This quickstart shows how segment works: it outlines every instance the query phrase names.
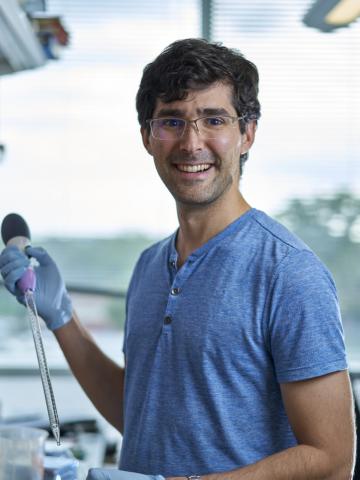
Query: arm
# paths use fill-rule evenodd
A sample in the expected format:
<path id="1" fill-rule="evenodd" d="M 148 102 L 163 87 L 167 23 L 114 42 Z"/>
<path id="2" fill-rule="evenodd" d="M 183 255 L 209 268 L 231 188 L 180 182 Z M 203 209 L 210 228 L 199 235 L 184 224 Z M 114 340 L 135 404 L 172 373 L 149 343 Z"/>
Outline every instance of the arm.
<path id="1" fill-rule="evenodd" d="M 254 464 L 228 472 L 211 474 L 202 476 L 202 480 L 351 480 L 354 463 L 355 433 L 352 394 L 348 375 L 345 370 L 312 379 L 303 381 L 281 384 L 283 400 L 290 423 L 298 442 L 297 446 L 272 455 Z"/>
<path id="2" fill-rule="evenodd" d="M 103 353 L 96 344 L 87 330 L 81 325 L 76 314 L 74 312 L 72 319 L 64 326 L 54 331 L 57 340 L 67 360 L 72 371 L 87 395 L 94 405 L 105 418 L 116 428 L 121 432 L 123 431 L 123 402 L 124 370 Z"/>

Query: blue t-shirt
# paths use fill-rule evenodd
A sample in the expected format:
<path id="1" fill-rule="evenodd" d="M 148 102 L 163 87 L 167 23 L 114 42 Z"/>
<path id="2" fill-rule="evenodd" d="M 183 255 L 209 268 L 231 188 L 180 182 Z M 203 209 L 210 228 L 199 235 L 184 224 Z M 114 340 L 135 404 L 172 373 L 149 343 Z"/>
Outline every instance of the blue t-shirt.
<path id="1" fill-rule="evenodd" d="M 311 378 L 347 368 L 341 322 L 335 287 L 329 273 L 313 252 L 302 242 L 282 226 L 260 211 L 252 209 L 191 254 L 181 268 L 177 270 L 176 234 L 149 248 L 141 256 L 136 266 L 128 292 L 124 350 L 126 358 L 125 395 L 125 423 L 120 468 L 130 471 L 168 476 L 181 476 L 227 471 L 253 463 L 267 456 L 297 444 L 282 403 L 279 383 Z"/>

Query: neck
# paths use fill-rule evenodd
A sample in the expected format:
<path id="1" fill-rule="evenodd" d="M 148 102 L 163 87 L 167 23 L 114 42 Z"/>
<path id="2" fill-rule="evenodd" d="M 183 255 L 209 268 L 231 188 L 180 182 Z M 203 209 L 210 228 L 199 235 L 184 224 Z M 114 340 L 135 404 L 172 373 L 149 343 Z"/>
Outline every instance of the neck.
<path id="1" fill-rule="evenodd" d="M 177 210 L 179 222 L 179 229 L 176 247 L 179 255 L 178 266 L 181 266 L 192 252 L 206 243 L 211 238 L 218 234 L 234 221 L 250 209 L 250 205 L 244 199 L 238 190 L 232 199 L 227 198 L 224 202 L 203 206 L 177 205 Z"/>

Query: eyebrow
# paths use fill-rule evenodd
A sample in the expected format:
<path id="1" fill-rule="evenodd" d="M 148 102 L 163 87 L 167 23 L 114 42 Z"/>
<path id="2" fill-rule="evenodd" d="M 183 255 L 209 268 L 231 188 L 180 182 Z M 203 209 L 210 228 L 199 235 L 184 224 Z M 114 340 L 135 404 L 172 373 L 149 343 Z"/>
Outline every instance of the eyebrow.
<path id="1" fill-rule="evenodd" d="M 163 117 L 170 116 L 179 117 L 183 117 L 186 115 L 185 114 L 184 110 L 173 108 L 162 108 L 156 113 L 156 117 Z M 230 115 L 230 113 L 224 108 L 204 108 L 202 109 L 197 109 L 196 111 L 198 115 Z"/>
<path id="2" fill-rule="evenodd" d="M 183 111 L 179 109 L 171 108 L 162 108 L 157 112 L 156 116 L 159 117 L 171 116 L 180 117 L 183 115 Z"/>
<path id="3" fill-rule="evenodd" d="M 230 113 L 224 108 L 206 108 L 202 109 L 196 111 L 200 114 L 211 115 L 230 115 Z"/>

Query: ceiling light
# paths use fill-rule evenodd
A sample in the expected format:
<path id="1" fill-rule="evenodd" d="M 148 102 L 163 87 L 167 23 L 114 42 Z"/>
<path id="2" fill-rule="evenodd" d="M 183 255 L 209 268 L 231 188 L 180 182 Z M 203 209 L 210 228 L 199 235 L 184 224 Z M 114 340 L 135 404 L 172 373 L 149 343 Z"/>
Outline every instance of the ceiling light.
<path id="1" fill-rule="evenodd" d="M 316 0 L 313 4 L 304 17 L 303 22 L 308 26 L 324 32 L 331 32 L 342 27 L 347 27 L 360 16 L 360 0 Z"/>

